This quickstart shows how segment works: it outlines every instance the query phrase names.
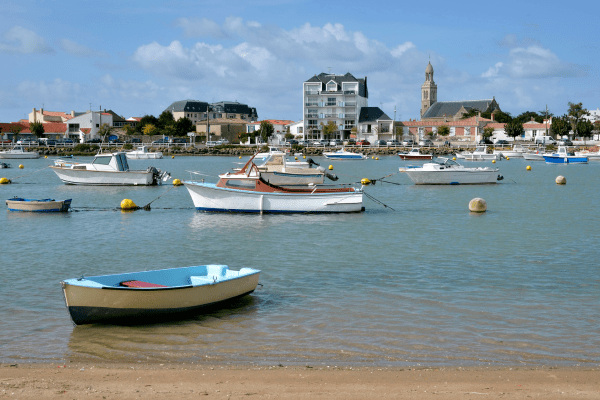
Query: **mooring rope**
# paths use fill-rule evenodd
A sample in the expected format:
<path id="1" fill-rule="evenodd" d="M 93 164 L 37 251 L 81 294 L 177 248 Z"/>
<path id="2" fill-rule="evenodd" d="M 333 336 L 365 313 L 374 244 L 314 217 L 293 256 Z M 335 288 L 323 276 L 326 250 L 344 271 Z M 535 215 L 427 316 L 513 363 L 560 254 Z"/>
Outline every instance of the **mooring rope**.
<path id="1" fill-rule="evenodd" d="M 30 173 L 25 174 L 12 178 L 11 181 L 25 176 L 30 175 L 37 172 L 41 171 L 50 167 L 50 165 L 41 169 L 34 171 Z"/>
<path id="2" fill-rule="evenodd" d="M 142 207 L 137 207 L 140 209 L 149 210 L 151 209 L 150 205 L 164 195 L 170 191 L 177 187 L 178 186 L 173 185 L 173 186 L 153 200 L 144 206 Z"/>
<path id="3" fill-rule="evenodd" d="M 386 208 L 390 208 L 392 211 L 396 211 L 393 208 L 388 206 L 382 202 L 378 200 L 369 194 L 363 191 L 363 194 L 376 203 L 381 205 Z"/>

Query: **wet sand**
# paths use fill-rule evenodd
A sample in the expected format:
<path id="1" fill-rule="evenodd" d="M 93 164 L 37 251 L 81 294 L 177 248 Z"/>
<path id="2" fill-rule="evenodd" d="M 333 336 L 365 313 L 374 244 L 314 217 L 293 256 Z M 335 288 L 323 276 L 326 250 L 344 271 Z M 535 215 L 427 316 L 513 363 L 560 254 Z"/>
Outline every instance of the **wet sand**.
<path id="1" fill-rule="evenodd" d="M 68 399 L 127 399 L 150 398 L 173 399 L 211 398 L 218 399 L 368 399 L 400 398 L 405 399 L 486 399 L 497 398 L 526 399 L 530 398 L 557 399 L 573 398 L 600 399 L 600 370 L 582 369 L 523 369 L 519 368 L 481 369 L 448 368 L 432 369 L 366 368 L 321 368 L 299 367 L 200 366 L 192 364 L 163 365 L 66 363 L 62 364 L 0 364 L 0 398 L 23 399 L 55 398 Z"/>

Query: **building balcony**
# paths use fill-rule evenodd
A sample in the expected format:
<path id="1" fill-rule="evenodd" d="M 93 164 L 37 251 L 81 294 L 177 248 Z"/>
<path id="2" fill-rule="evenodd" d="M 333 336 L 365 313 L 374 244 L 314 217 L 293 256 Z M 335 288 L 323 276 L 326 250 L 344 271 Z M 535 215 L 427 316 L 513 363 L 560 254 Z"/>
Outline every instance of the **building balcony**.
<path id="1" fill-rule="evenodd" d="M 325 113 L 324 118 L 338 118 L 338 115 L 336 114 L 326 114 Z"/>
<path id="2" fill-rule="evenodd" d="M 346 113 L 345 116 L 346 119 L 354 119 L 356 118 L 356 114 L 354 113 Z"/>
<path id="3" fill-rule="evenodd" d="M 345 102 L 345 107 L 356 107 L 356 102 Z"/>
<path id="4" fill-rule="evenodd" d="M 305 91 L 305 94 L 308 95 L 318 95 L 319 93 L 319 91 Z"/>
<path id="5" fill-rule="evenodd" d="M 318 118 L 318 114 L 306 114 L 306 118 Z"/>
<path id="6" fill-rule="evenodd" d="M 333 103 L 325 103 L 325 106 L 328 107 L 336 107 L 337 105 L 337 103 L 335 102 L 331 102 Z"/>
<path id="7" fill-rule="evenodd" d="M 347 130 L 351 130 L 351 129 L 356 127 L 356 125 L 354 124 L 347 124 L 349 125 L 344 125 L 344 128 L 343 129 Z"/>
<path id="8" fill-rule="evenodd" d="M 356 95 L 356 91 L 351 90 L 349 91 L 344 91 L 344 94 L 347 95 Z"/>
<path id="9" fill-rule="evenodd" d="M 318 107 L 318 102 L 309 102 L 305 103 L 305 106 L 308 107 Z"/>

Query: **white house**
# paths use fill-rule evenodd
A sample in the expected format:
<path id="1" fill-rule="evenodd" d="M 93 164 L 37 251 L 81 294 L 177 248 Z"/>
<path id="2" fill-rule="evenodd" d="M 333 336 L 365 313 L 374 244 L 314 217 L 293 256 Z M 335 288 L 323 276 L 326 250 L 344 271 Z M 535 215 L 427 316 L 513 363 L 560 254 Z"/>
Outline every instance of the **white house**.
<path id="1" fill-rule="evenodd" d="M 300 121 L 293 123 L 289 124 L 286 128 L 289 128 L 289 132 L 293 135 L 294 135 L 294 138 L 300 138 L 305 139 L 304 130 L 304 120 L 300 120 Z"/>
<path id="2" fill-rule="evenodd" d="M 111 128 L 113 125 L 113 114 L 101 111 L 90 111 L 66 121 L 68 137 L 81 143 L 93 138 L 98 138 L 98 129 L 104 124 L 108 124 Z"/>

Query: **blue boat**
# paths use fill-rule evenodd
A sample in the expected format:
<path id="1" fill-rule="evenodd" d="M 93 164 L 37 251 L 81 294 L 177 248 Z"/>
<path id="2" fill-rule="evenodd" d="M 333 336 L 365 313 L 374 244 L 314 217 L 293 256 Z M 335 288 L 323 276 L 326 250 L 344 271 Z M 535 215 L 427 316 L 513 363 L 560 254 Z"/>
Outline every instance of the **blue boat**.
<path id="1" fill-rule="evenodd" d="M 588 164 L 588 157 L 582 156 L 577 156 L 573 153 L 568 152 L 566 146 L 559 146 L 556 153 L 546 154 L 543 157 L 547 164 Z"/>
<path id="2" fill-rule="evenodd" d="M 72 199 L 57 201 L 53 199 L 26 199 L 16 197 L 5 201 L 9 211 L 32 212 L 67 212 L 72 202 Z"/>
<path id="3" fill-rule="evenodd" d="M 70 279 L 61 282 L 65 302 L 72 320 L 76 325 L 107 322 L 128 324 L 146 322 L 155 322 L 192 312 L 197 312 L 198 309 L 250 294 L 257 288 L 260 270 L 242 267 L 239 271 L 230 270 L 224 265 L 204 265 L 187 267 L 107 275 L 85 277 Z"/>

